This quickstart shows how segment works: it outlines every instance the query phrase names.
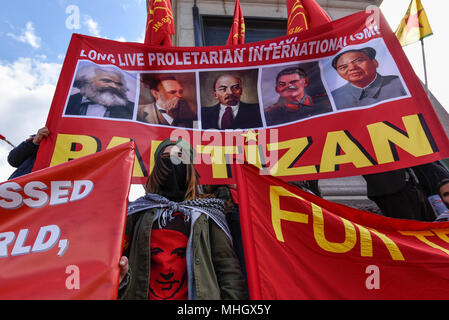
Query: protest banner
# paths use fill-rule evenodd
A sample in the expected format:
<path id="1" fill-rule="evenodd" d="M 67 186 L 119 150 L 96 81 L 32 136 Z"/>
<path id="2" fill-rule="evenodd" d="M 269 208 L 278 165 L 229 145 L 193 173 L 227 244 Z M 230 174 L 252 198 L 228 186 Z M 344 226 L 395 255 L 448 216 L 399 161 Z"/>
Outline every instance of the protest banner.
<path id="1" fill-rule="evenodd" d="M 118 294 L 119 270 L 119 261 L 121 256 L 128 197 L 134 160 L 134 144 L 130 142 L 117 147 L 0 183 L 0 300 L 19 299 L 31 300 L 62 299 L 116 299 Z"/>
<path id="2" fill-rule="evenodd" d="M 288 180 L 322 179 L 376 173 L 435 161 L 449 156 L 449 142 L 430 102 L 395 36 L 382 15 L 360 12 L 326 24 L 295 34 L 266 41 L 234 46 L 208 47 L 158 47 L 135 43 L 125 43 L 74 34 L 70 44 L 48 117 L 47 126 L 53 134 L 41 144 L 34 169 L 44 168 L 115 146 L 133 139 L 136 144 L 136 155 L 132 183 L 144 183 L 152 167 L 152 154 L 159 142 L 169 137 L 186 139 L 196 150 L 196 166 L 203 184 L 224 184 L 236 182 L 230 171 L 233 161 L 246 161 L 259 167 L 262 173 Z M 227 105 L 235 104 L 232 118 L 220 111 L 220 103 Z M 356 72 L 346 73 L 355 63 L 368 65 Z M 366 84 L 365 72 L 376 77 Z M 296 83 L 291 84 L 288 77 L 301 77 Z M 363 59 L 350 57 L 363 54 Z M 223 130 L 228 123 L 231 129 Z"/>
<path id="3" fill-rule="evenodd" d="M 259 175 L 257 168 L 248 165 L 236 166 L 239 196 L 239 205 L 247 274 L 251 299 L 257 300 L 334 299 L 350 300 L 367 299 L 449 299 L 449 222 L 425 222 L 390 218 L 327 201 L 274 177 Z"/>

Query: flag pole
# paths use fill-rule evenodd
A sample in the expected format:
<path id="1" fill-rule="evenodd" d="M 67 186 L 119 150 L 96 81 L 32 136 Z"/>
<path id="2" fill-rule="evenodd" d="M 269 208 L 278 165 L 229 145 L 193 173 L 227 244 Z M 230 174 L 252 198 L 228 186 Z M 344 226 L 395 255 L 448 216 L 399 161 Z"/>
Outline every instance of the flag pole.
<path id="1" fill-rule="evenodd" d="M 10 141 L 6 139 L 6 137 L 0 134 L 0 140 L 3 140 L 4 141 L 14 148 L 16 147 L 10 142 Z"/>
<path id="2" fill-rule="evenodd" d="M 9 141 L 5 139 L 3 140 L 7 143 L 12 147 L 15 148 L 15 146 Z"/>
<path id="3" fill-rule="evenodd" d="M 425 56 L 424 43 L 423 38 L 420 40 L 421 44 L 422 52 L 423 62 L 424 72 L 425 82 L 425 86 L 426 94 L 429 95 L 428 82 L 427 73 L 426 60 Z"/>

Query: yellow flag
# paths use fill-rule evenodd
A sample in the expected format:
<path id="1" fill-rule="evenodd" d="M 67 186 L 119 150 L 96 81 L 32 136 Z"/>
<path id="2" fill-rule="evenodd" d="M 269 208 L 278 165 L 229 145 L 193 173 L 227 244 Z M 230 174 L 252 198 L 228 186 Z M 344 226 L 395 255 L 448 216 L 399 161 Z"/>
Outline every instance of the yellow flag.
<path id="1" fill-rule="evenodd" d="M 429 23 L 427 17 L 426 13 L 422 5 L 420 0 L 412 0 L 405 16 L 402 20 L 400 24 L 395 33 L 398 39 L 402 46 L 405 46 L 418 41 L 425 37 L 433 34 Z"/>

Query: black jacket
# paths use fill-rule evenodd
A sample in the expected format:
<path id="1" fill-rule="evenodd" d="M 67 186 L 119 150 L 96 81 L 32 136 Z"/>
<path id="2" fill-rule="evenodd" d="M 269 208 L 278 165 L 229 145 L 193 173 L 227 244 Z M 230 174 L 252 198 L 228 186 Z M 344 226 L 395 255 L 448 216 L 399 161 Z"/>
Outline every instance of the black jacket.
<path id="1" fill-rule="evenodd" d="M 27 174 L 31 172 L 34 165 L 37 153 L 39 146 L 34 144 L 31 139 L 30 139 L 23 142 L 15 148 L 11 150 L 8 156 L 8 163 L 12 166 L 17 168 L 9 178 L 8 180 L 10 180 L 23 175 Z"/>

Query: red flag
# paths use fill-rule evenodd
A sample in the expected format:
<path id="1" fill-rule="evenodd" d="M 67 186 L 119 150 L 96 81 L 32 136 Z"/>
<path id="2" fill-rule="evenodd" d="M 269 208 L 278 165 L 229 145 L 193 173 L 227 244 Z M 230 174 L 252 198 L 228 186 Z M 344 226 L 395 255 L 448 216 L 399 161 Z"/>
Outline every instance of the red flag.
<path id="1" fill-rule="evenodd" d="M 170 0 L 149 0 L 148 5 L 148 9 L 146 31 L 145 39 L 144 43 L 150 45 L 170 47 L 172 46 L 171 35 L 175 33 L 174 22 L 171 4 Z"/>
<path id="2" fill-rule="evenodd" d="M 237 173 L 239 196 L 239 207 L 248 279 L 251 299 L 263 300 L 278 299 L 449 299 L 449 222 L 423 222 L 389 218 L 327 201 L 271 176 L 260 175 L 257 168 L 238 164 Z"/>
<path id="3" fill-rule="evenodd" d="M 287 12 L 288 16 L 287 29 L 287 34 L 289 35 L 301 32 L 320 25 L 328 23 L 332 21 L 325 11 L 317 4 L 315 0 L 287 0 Z"/>
<path id="4" fill-rule="evenodd" d="M 134 159 L 134 143 L 130 142 L 108 150 L 35 172 L 0 184 L 0 299 L 115 299 L 118 293 L 119 261 L 121 256 L 128 197 Z"/>
<path id="5" fill-rule="evenodd" d="M 244 44 L 245 42 L 245 23 L 243 13 L 240 4 L 239 0 L 236 0 L 235 4 L 234 17 L 233 22 L 229 36 L 227 41 L 227 45 L 233 45 Z"/>

